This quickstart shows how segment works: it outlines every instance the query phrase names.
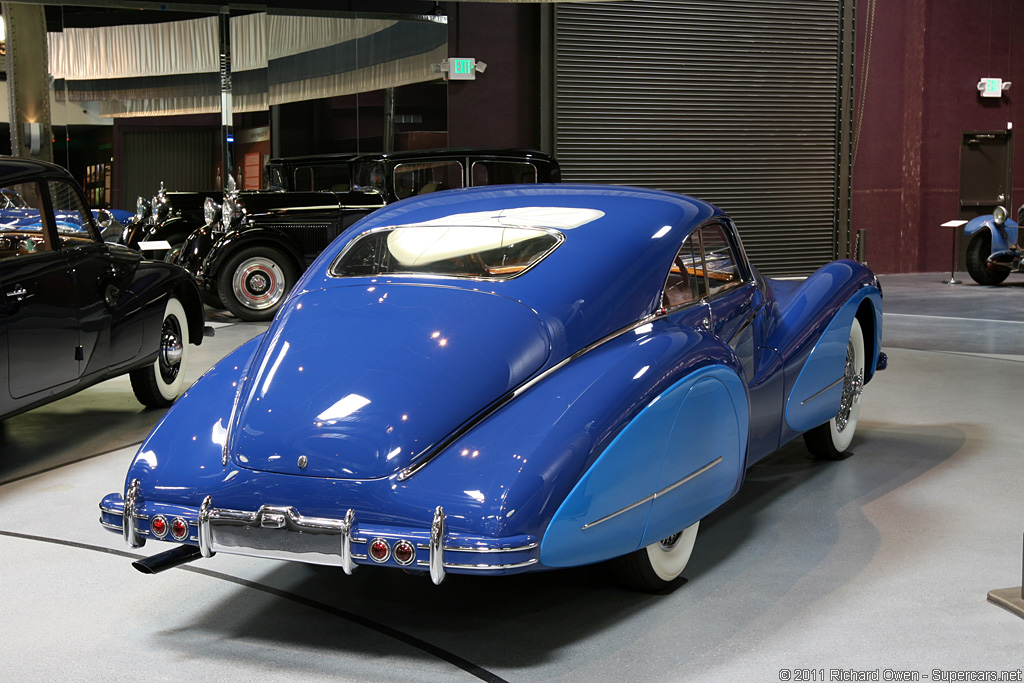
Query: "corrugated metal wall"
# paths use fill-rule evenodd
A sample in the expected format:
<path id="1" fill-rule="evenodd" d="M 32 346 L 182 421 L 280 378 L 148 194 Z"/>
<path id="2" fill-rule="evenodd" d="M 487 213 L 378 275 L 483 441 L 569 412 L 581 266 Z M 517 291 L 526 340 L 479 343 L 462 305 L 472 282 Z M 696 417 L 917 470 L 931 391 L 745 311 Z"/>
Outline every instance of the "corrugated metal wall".
<path id="1" fill-rule="evenodd" d="M 751 260 L 767 274 L 805 274 L 835 257 L 838 232 L 845 230 L 839 194 L 849 192 L 847 179 L 840 183 L 842 111 L 850 106 L 842 85 L 843 0 L 729 0 L 629 0 L 598 4 L 559 3 L 554 10 L 554 146 L 566 181 L 632 184 L 688 193 L 716 203 L 737 221 Z"/>
<path id="2" fill-rule="evenodd" d="M 124 132 L 120 163 L 131 171 L 124 176 L 125 193 L 122 200 L 125 208 L 134 209 L 137 196 L 153 197 L 162 181 L 168 191 L 207 191 L 219 189 L 215 181 L 216 165 L 220 157 L 219 129 L 197 127 L 193 129 L 135 130 Z"/>

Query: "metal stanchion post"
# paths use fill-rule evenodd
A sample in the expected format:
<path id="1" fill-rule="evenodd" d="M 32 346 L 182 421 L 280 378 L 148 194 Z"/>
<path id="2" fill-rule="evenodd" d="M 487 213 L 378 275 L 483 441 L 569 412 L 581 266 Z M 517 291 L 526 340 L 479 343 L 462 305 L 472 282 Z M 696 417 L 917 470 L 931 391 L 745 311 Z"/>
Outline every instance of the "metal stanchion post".
<path id="1" fill-rule="evenodd" d="M 1024 618 L 1024 558 L 1022 558 L 1022 585 L 1018 587 L 1014 587 L 990 591 L 988 594 L 988 601 L 1001 607 L 1023 618 Z"/>
<path id="2" fill-rule="evenodd" d="M 961 281 L 955 279 L 955 272 L 957 264 L 958 254 L 958 241 L 959 229 L 969 221 L 963 220 L 954 220 L 944 223 L 941 227 L 953 228 L 953 249 L 950 276 L 949 280 L 942 281 L 944 284 L 953 285 L 960 285 Z"/>

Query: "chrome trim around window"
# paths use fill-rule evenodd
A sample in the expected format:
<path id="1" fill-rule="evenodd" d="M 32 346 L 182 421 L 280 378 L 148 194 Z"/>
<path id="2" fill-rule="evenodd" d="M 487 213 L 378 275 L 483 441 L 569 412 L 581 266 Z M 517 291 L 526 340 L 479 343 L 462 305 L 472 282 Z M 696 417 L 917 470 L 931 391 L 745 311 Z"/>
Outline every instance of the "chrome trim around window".
<path id="1" fill-rule="evenodd" d="M 587 530 L 627 512 L 668 493 L 708 471 L 723 461 L 723 457 L 719 457 L 680 480 L 661 490 L 623 508 L 606 516 L 581 526 L 581 530 Z"/>

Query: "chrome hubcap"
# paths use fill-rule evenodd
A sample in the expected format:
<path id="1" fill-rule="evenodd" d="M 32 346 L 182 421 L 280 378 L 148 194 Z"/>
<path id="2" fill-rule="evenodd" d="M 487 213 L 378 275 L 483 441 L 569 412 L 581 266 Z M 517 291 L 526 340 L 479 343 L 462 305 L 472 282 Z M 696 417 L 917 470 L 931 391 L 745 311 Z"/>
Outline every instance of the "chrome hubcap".
<path id="1" fill-rule="evenodd" d="M 843 431 L 848 423 L 853 406 L 859 399 L 863 391 L 863 374 L 858 372 L 856 365 L 856 350 L 851 340 L 848 344 L 840 410 L 836 418 L 836 427 L 839 432 Z"/>
<path id="2" fill-rule="evenodd" d="M 159 359 L 159 367 L 162 378 L 169 383 L 174 381 L 178 374 L 183 354 L 183 346 L 181 338 L 181 331 L 177 318 L 169 317 L 163 322 Z"/>
<path id="3" fill-rule="evenodd" d="M 232 277 L 232 288 L 237 300 L 245 307 L 254 310 L 263 310 L 277 305 L 284 295 L 285 285 L 285 280 L 283 272 L 279 265 L 270 259 L 258 257 L 246 261 L 239 265 Z"/>

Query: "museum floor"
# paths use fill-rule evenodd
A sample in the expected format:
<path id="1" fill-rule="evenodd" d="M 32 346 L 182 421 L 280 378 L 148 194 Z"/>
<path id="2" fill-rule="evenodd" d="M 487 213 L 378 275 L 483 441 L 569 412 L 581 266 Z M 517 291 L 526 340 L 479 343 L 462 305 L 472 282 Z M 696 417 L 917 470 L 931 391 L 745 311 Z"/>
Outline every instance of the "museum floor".
<path id="1" fill-rule="evenodd" d="M 152 576 L 135 572 L 129 558 L 157 553 L 161 542 L 134 552 L 96 522 L 102 495 L 120 489 L 133 452 L 161 413 L 139 409 L 126 379 L 114 380 L 0 424 L 0 681 L 473 681 L 700 681 L 859 680 L 830 673 L 880 672 L 878 680 L 931 680 L 940 671 L 1019 670 L 1024 664 L 1024 620 L 986 601 L 988 591 L 1021 585 L 1024 526 L 1024 454 L 1020 441 L 1024 387 L 1024 275 L 996 288 L 943 284 L 941 274 L 883 276 L 888 369 L 867 387 L 852 457 L 840 462 L 812 461 L 798 440 L 751 469 L 741 493 L 702 523 L 686 583 L 667 595 L 643 595 L 616 588 L 600 567 L 503 578 L 451 576 L 438 588 L 424 578 L 365 568 L 349 578 L 341 570 L 222 555 Z M 196 377 L 228 351 L 266 327 L 212 314 L 220 328 L 192 357 L 190 374 Z"/>

